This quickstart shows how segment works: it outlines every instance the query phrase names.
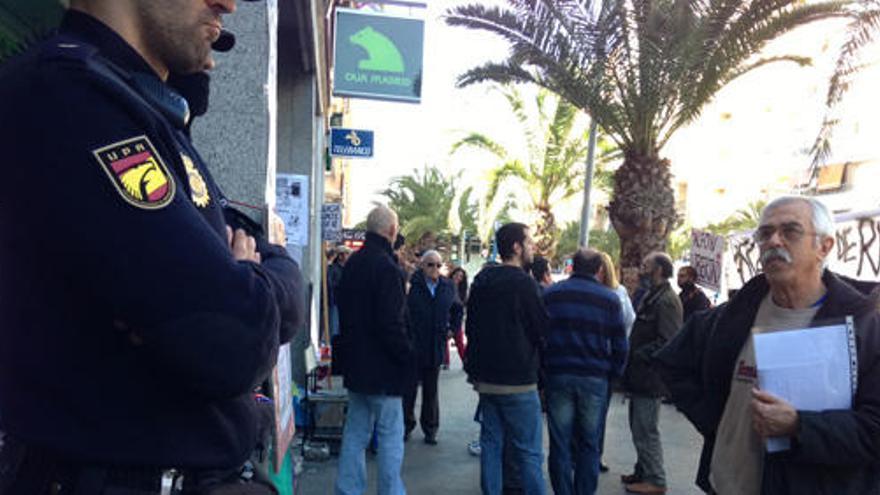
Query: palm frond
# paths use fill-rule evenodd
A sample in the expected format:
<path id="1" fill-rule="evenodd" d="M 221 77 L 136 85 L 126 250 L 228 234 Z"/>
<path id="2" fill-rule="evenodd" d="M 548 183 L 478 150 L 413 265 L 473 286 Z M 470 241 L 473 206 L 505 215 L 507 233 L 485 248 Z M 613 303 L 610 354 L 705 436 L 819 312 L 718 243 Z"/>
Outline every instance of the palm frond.
<path id="1" fill-rule="evenodd" d="M 506 162 L 499 167 L 490 171 L 488 179 L 489 186 L 485 195 L 485 199 L 487 203 L 493 203 L 502 184 L 509 178 L 518 178 L 528 183 L 529 174 L 522 162 L 515 160 Z"/>
<path id="2" fill-rule="evenodd" d="M 503 160 L 507 158 L 507 151 L 502 145 L 485 135 L 478 133 L 472 133 L 455 142 L 451 147 L 450 154 L 454 154 L 458 150 L 463 147 L 471 147 L 484 150 L 489 152 Z"/>
<path id="3" fill-rule="evenodd" d="M 859 62 L 862 53 L 865 48 L 875 42 L 880 31 L 880 0 L 863 0 L 855 5 L 855 11 L 847 27 L 847 38 L 840 49 L 833 73 L 829 82 L 829 87 L 826 97 L 826 109 L 823 121 L 811 151 L 812 160 L 810 173 L 815 178 L 819 167 L 829 159 L 831 154 L 831 140 L 834 129 L 840 120 L 835 116 L 838 106 L 843 99 L 850 86 L 854 76 L 858 74 L 863 67 Z"/>

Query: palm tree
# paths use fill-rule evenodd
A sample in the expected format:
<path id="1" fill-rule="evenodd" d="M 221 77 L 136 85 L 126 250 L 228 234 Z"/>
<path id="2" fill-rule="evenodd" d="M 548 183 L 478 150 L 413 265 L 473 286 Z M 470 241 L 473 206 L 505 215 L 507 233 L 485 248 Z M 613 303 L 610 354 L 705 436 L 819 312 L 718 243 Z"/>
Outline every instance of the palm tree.
<path id="1" fill-rule="evenodd" d="M 815 186 L 819 168 L 831 155 L 831 141 L 833 132 L 840 119 L 836 114 L 838 106 L 843 100 L 854 78 L 864 66 L 860 62 L 862 51 L 875 42 L 880 31 L 880 0 L 862 0 L 853 4 L 851 18 L 847 28 L 847 38 L 841 47 L 836 63 L 834 72 L 831 77 L 826 99 L 826 114 L 811 152 L 813 158 L 811 166 L 811 175 Z"/>
<path id="2" fill-rule="evenodd" d="M 450 217 L 456 197 L 455 183 L 458 177 L 445 175 L 436 167 L 425 167 L 422 171 L 416 170 L 410 175 L 396 177 L 391 182 L 390 186 L 380 193 L 388 198 L 388 206 L 398 214 L 402 234 L 407 237 L 407 243 L 411 245 L 425 244 L 432 248 L 439 241 L 448 244 L 453 233 L 450 227 Z"/>
<path id="3" fill-rule="evenodd" d="M 767 204 L 766 200 L 757 200 L 748 203 L 747 207 L 739 209 L 733 214 L 720 222 L 708 225 L 706 230 L 715 234 L 725 236 L 729 234 L 757 228 L 760 222 L 761 213 Z"/>
<path id="4" fill-rule="evenodd" d="M 616 267 L 619 262 L 618 258 L 620 250 L 620 243 L 616 232 L 611 229 L 607 230 L 602 230 L 597 229 L 589 231 L 589 246 L 594 249 L 605 252 L 610 255 Z M 554 264 L 559 266 L 579 248 L 579 233 L 580 227 L 579 222 L 569 222 L 563 228 L 557 248 L 557 253 L 553 260 Z"/>
<path id="5" fill-rule="evenodd" d="M 57 26 L 63 12 L 61 6 L 57 0 L 3 0 L 0 4 L 0 63 L 15 54 L 22 51 L 30 44 L 48 35 Z"/>
<path id="6" fill-rule="evenodd" d="M 485 198 L 486 205 L 495 205 L 503 186 L 507 183 L 518 186 L 514 191 L 521 192 L 528 207 L 538 215 L 535 236 L 538 253 L 549 259 L 553 257 L 560 233 L 553 210 L 555 205 L 572 197 L 583 190 L 584 161 L 586 157 L 588 132 L 585 126 L 578 126 L 579 110 L 570 103 L 553 95 L 545 89 L 538 89 L 534 99 L 534 108 L 530 108 L 522 93 L 514 86 L 497 88 L 506 99 L 523 132 L 522 140 L 525 144 L 525 152 L 522 157 L 507 150 L 498 140 L 478 132 L 470 133 L 452 146 L 452 153 L 463 147 L 473 147 L 491 153 L 500 164 L 490 172 L 488 189 Z M 600 178 L 605 171 L 600 168 L 597 174 Z M 607 144 L 601 143 L 603 148 L 607 151 Z"/>
<path id="7" fill-rule="evenodd" d="M 680 221 L 675 209 L 668 161 L 660 153 L 677 130 L 695 121 L 708 102 L 728 83 L 758 67 L 779 62 L 810 63 L 808 58 L 790 55 L 761 58 L 757 56 L 767 43 L 804 24 L 848 13 L 845 1 L 804 2 L 796 0 L 509 0 L 504 8 L 472 4 L 447 10 L 447 23 L 492 32 L 508 40 L 511 50 L 508 59 L 471 69 L 459 77 L 458 84 L 464 86 L 485 81 L 534 83 L 553 91 L 588 113 L 624 153 L 624 163 L 615 173 L 613 197 L 609 207 L 611 221 L 621 240 L 621 262 L 625 271 L 635 269 L 647 252 L 665 249 L 667 237 Z"/>

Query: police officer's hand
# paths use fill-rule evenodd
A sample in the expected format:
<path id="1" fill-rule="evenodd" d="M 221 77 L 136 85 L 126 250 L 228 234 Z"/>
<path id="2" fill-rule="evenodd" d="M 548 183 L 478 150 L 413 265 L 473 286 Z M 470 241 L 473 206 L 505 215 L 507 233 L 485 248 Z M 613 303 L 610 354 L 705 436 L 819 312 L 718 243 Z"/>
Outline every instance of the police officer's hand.
<path id="1" fill-rule="evenodd" d="M 794 407 L 786 401 L 761 390 L 752 389 L 752 403 L 751 403 L 753 426 L 756 432 L 763 438 L 771 437 L 794 436 L 797 432 L 799 419 L 798 414 Z"/>
<path id="2" fill-rule="evenodd" d="M 227 236 L 229 244 L 235 259 L 241 261 L 250 261 L 260 263 L 261 259 L 260 253 L 256 251 L 256 242 L 254 238 L 250 236 L 242 229 L 238 229 L 234 231 L 227 225 Z"/>

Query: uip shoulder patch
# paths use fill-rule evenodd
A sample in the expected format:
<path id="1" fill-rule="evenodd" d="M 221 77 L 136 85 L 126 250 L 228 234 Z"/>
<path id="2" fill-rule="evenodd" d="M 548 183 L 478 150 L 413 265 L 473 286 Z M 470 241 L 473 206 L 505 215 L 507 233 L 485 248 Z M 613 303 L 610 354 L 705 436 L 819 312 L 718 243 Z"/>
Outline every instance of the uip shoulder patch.
<path id="1" fill-rule="evenodd" d="M 143 209 L 160 209 L 172 202 L 175 192 L 175 183 L 167 167 L 146 136 L 139 136 L 93 150 L 94 155 L 124 200 L 136 207 Z"/>

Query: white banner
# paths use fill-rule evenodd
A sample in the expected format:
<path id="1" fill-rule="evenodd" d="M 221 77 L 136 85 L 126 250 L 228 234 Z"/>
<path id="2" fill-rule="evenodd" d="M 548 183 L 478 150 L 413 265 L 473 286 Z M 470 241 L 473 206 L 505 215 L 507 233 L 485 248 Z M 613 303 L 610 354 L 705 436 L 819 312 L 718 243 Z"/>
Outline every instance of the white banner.
<path id="1" fill-rule="evenodd" d="M 880 210 L 846 214 L 836 216 L 835 246 L 828 258 L 828 268 L 836 273 L 862 280 L 880 281 Z M 751 237 L 751 232 L 744 232 L 728 237 L 728 247 L 725 257 L 728 261 L 725 276 L 728 288 L 739 288 L 760 271 L 759 250 Z"/>

